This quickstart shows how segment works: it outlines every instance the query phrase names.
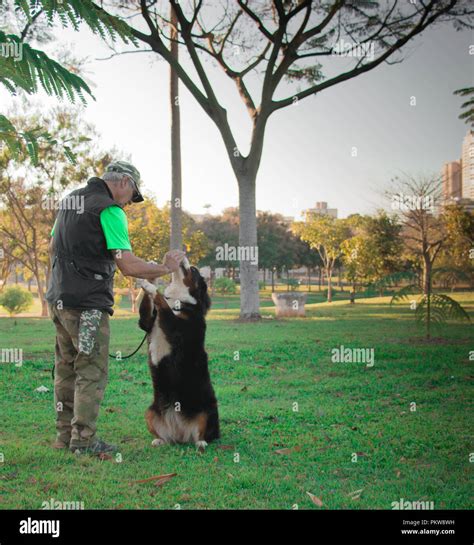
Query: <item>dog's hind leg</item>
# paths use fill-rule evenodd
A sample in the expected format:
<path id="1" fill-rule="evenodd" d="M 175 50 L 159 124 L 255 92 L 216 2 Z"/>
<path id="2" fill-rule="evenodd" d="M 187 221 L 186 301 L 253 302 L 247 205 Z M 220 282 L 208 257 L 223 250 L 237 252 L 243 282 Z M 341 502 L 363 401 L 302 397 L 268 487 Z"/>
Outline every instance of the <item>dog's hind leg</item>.
<path id="1" fill-rule="evenodd" d="M 198 415 L 195 420 L 196 426 L 195 430 L 194 442 L 197 449 L 202 453 L 208 445 L 205 439 L 206 430 L 207 426 L 207 414 L 203 412 Z"/>
<path id="2" fill-rule="evenodd" d="M 155 447 L 161 446 L 167 442 L 161 437 L 159 435 L 154 424 L 156 416 L 155 412 L 151 409 L 147 409 L 145 413 L 145 418 L 147 427 L 151 434 L 155 436 L 155 439 L 152 440 L 151 445 Z"/>

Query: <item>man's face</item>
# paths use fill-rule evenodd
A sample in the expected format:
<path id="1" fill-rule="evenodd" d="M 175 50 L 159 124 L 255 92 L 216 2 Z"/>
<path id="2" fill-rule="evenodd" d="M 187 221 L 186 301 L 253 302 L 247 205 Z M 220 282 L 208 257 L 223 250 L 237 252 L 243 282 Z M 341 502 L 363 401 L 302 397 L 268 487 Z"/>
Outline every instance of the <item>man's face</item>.
<path id="1" fill-rule="evenodd" d="M 121 181 L 117 185 L 117 189 L 115 199 L 120 205 L 124 206 L 132 203 L 132 199 L 135 194 L 135 187 L 133 182 L 129 176 L 124 175 Z"/>

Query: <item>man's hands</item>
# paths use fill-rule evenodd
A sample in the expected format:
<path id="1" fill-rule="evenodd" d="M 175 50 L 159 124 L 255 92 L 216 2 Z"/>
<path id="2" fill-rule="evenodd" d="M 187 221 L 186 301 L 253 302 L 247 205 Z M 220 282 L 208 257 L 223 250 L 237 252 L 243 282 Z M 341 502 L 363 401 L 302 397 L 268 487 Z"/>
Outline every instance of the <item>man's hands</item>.
<path id="1" fill-rule="evenodd" d="M 165 256 L 164 264 L 156 264 L 152 262 L 147 262 L 135 256 L 129 251 L 124 251 L 116 250 L 114 256 L 117 266 L 125 276 L 129 276 L 151 280 L 170 273 L 177 271 L 181 262 L 185 256 L 185 252 L 180 250 L 173 250 L 168 252 Z"/>
<path id="2" fill-rule="evenodd" d="M 181 250 L 172 250 L 167 252 L 164 259 L 164 265 L 168 268 L 170 272 L 176 272 L 179 268 L 181 262 L 185 256 L 185 252 Z"/>

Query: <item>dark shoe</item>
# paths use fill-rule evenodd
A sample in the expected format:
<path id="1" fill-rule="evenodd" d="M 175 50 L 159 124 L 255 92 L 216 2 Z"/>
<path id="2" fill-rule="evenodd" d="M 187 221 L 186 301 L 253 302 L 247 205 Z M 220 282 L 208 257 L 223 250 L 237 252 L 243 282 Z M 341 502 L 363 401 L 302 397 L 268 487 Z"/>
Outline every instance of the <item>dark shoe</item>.
<path id="1" fill-rule="evenodd" d="M 119 449 L 116 446 L 108 444 L 101 440 L 97 438 L 91 445 L 87 446 L 71 446 L 70 451 L 77 455 L 86 454 L 96 455 L 105 454 L 110 454 L 115 452 Z"/>

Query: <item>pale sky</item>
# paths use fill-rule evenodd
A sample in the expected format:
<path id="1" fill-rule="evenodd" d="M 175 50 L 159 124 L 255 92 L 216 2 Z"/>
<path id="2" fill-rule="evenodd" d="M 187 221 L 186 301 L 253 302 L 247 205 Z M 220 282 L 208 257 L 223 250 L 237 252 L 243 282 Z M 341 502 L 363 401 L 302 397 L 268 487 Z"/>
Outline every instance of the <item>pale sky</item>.
<path id="1" fill-rule="evenodd" d="M 457 32 L 446 24 L 425 33 L 404 50 L 405 62 L 391 66 L 383 65 L 368 73 L 302 100 L 299 104 L 276 112 L 268 123 L 262 162 L 257 181 L 257 208 L 297 217 L 303 209 L 314 206 L 315 201 L 327 201 L 329 206 L 338 208 L 340 218 L 356 212 L 369 213 L 383 206 L 382 191 L 392 177 L 403 171 L 411 173 L 438 173 L 445 161 L 458 159 L 467 126 L 458 118 L 462 98 L 453 96 L 454 89 L 473 85 L 474 75 L 473 58 L 468 49 L 474 40 L 471 32 Z M 93 92 L 97 101 L 89 100 L 84 115 L 102 133 L 101 145 L 106 149 L 114 146 L 132 157 L 132 161 L 141 172 L 146 190 L 153 191 L 160 206 L 170 199 L 170 112 L 168 96 L 169 66 L 154 53 L 122 55 L 106 61 L 94 60 L 110 55 L 110 50 L 83 26 L 81 31 L 63 30 L 56 33 L 60 41 L 66 41 L 77 56 L 90 58 L 87 75 L 94 83 Z M 237 184 L 218 130 L 182 84 L 180 84 L 182 139 L 183 208 L 193 213 L 204 213 L 204 204 L 211 203 L 210 213 L 218 213 L 225 207 L 239 205 Z M 249 118 L 234 85 L 217 67 L 211 71 L 217 97 L 228 109 L 232 129 L 242 152 L 247 154 L 250 137 Z M 39 94 L 35 99 L 48 104 L 58 103 L 56 99 L 45 99 Z M 11 99 L 1 91 L 2 110 Z M 357 157 L 351 157 L 352 146 L 357 146 Z M 331 56 L 331 63 L 340 63 L 343 59 Z M 411 96 L 416 97 L 416 106 L 409 105 Z M 286 96 L 297 92 L 294 84 Z M 213 66 L 207 60 L 205 66 L 209 69 Z"/>

